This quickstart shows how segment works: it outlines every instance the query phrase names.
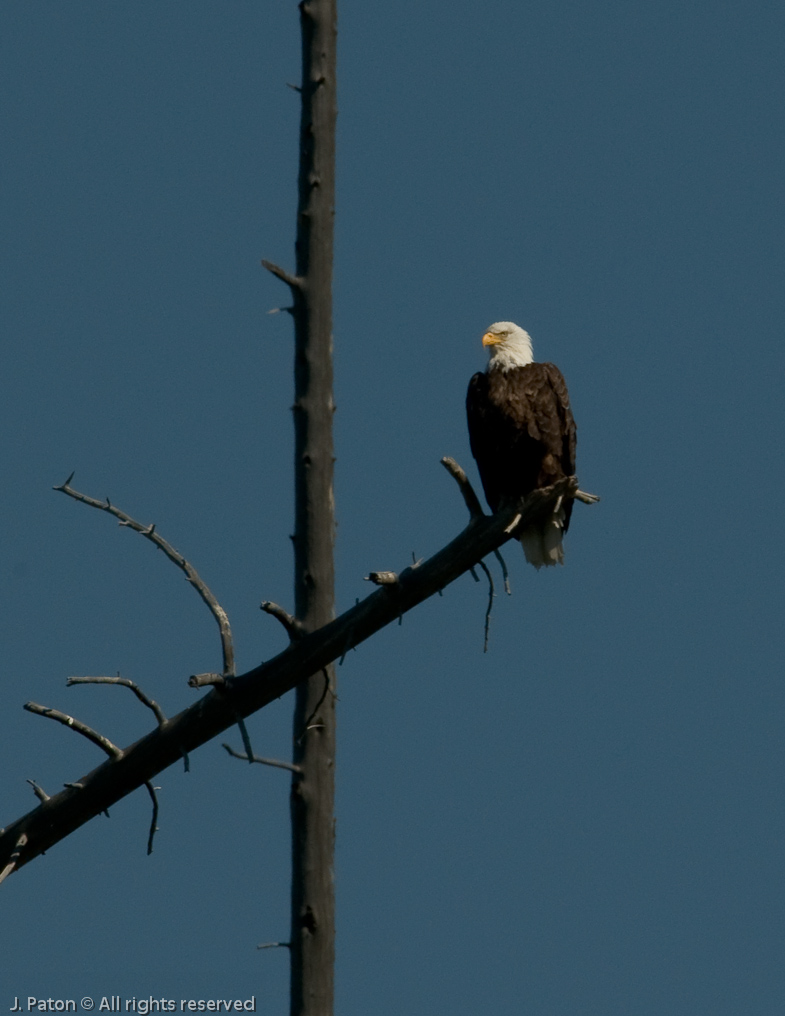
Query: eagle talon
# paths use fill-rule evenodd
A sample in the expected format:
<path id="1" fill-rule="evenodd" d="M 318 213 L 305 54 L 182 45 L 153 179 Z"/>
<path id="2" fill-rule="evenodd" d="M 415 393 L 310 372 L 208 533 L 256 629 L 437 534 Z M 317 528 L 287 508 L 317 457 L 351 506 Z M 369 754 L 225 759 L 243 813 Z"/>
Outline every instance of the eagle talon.
<path id="1" fill-rule="evenodd" d="M 519 523 L 522 516 L 520 512 L 516 514 L 516 515 L 511 523 L 505 528 L 504 533 L 512 533 Z"/>

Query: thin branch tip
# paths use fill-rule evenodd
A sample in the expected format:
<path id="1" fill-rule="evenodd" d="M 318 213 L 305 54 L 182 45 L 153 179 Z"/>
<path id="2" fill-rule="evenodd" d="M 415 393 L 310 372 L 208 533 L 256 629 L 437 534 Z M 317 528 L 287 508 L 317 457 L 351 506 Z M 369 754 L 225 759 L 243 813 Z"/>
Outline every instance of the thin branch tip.
<path id="1" fill-rule="evenodd" d="M 75 469 L 69 476 L 63 484 L 55 486 L 52 489 L 56 491 L 65 491 L 69 486 L 75 474 Z"/>
<path id="2" fill-rule="evenodd" d="M 231 757 L 244 761 L 255 763 L 288 770 L 296 774 L 301 775 L 303 771 L 299 765 L 275 759 L 261 757 L 254 754 L 249 755 L 240 753 L 236 751 L 227 743 L 222 743 L 222 746 Z"/>
<path id="3" fill-rule="evenodd" d="M 489 583 L 489 598 L 485 616 L 483 653 L 488 652 L 489 636 L 489 630 L 492 607 L 495 594 L 494 584 L 492 574 L 482 559 L 478 563 L 485 573 Z"/>
<path id="4" fill-rule="evenodd" d="M 303 281 L 300 277 L 292 275 L 276 264 L 265 259 L 262 259 L 261 264 L 266 270 L 282 281 L 294 291 L 300 291 L 303 287 Z"/>

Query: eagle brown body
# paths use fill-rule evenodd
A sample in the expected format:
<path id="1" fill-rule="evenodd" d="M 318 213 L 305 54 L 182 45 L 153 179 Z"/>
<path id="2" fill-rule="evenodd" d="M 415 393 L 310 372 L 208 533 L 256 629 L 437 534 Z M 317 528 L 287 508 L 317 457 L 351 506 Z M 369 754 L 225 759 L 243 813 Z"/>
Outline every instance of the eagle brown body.
<path id="1" fill-rule="evenodd" d="M 566 383 L 559 369 L 551 363 L 511 363 L 509 350 L 506 360 L 494 352 L 486 372 L 476 373 L 470 380 L 467 396 L 467 415 L 471 449 L 477 463 L 484 491 L 490 508 L 495 512 L 507 501 L 520 500 L 535 489 L 548 486 L 575 473 L 576 443 L 576 425 L 571 411 Z M 568 528 L 573 502 L 567 498 L 556 510 L 551 519 L 524 532 L 520 538 L 528 560 L 537 567 L 564 562 L 560 539 Z M 525 336 L 531 358 L 531 347 L 528 335 L 509 323 L 492 326 L 483 341 L 487 345 L 502 345 L 504 338 L 496 339 L 494 329 L 509 325 Z"/>

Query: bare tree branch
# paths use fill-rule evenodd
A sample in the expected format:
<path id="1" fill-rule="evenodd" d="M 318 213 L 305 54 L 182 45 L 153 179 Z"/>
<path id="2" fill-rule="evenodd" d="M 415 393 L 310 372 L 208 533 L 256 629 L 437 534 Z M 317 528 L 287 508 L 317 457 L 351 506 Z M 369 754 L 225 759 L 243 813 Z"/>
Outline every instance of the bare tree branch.
<path id="1" fill-rule="evenodd" d="M 347 634 L 347 641 L 339 660 L 339 666 L 342 666 L 348 652 L 352 648 L 351 644 L 352 631 L 350 630 Z"/>
<path id="2" fill-rule="evenodd" d="M 27 702 L 23 708 L 27 711 L 50 718 L 76 731 L 103 750 L 112 759 L 122 758 L 123 751 L 106 738 L 87 725 L 71 716 L 52 708 L 46 707 L 33 702 Z"/>
<path id="3" fill-rule="evenodd" d="M 73 472 L 63 484 L 53 488 L 84 504 L 109 513 L 116 517 L 121 525 L 132 529 L 156 545 L 176 565 L 184 572 L 188 581 L 197 591 L 215 618 L 220 631 L 223 659 L 223 674 L 234 676 L 234 654 L 231 630 L 227 615 L 206 584 L 188 561 L 155 531 L 155 524 L 146 527 L 110 503 L 108 497 L 104 503 L 77 491 L 69 485 L 74 475 Z"/>
<path id="4" fill-rule="evenodd" d="M 330 675 L 327 668 L 322 668 L 322 673 L 324 680 L 324 685 L 320 696 L 313 708 L 311 713 L 305 721 L 302 730 L 295 739 L 296 743 L 302 743 L 307 731 L 323 725 L 312 725 L 312 722 L 315 718 L 327 696 L 330 686 Z M 333 695 L 334 699 L 337 696 Z"/>
<path id="5" fill-rule="evenodd" d="M 303 280 L 297 276 L 293 276 L 277 265 L 263 258 L 260 264 L 268 271 L 289 286 L 293 292 L 301 291 L 303 287 Z M 283 308 L 282 309 L 287 310 L 290 308 Z"/>
<path id="6" fill-rule="evenodd" d="M 463 468 L 451 457 L 447 456 L 441 459 L 442 464 L 456 481 L 469 511 L 472 520 L 484 517 L 484 513 L 478 498 Z"/>
<path id="7" fill-rule="evenodd" d="M 485 573 L 489 583 L 489 598 L 485 616 L 483 653 L 487 652 L 489 640 L 489 629 L 491 613 L 495 594 L 494 584 L 492 575 L 489 569 L 483 560 L 478 562 Z"/>
<path id="8" fill-rule="evenodd" d="M 509 576 L 505 560 L 499 549 L 495 548 L 494 554 L 499 562 L 502 570 L 504 585 L 504 590 L 507 595 L 512 595 L 509 580 Z"/>
<path id="9" fill-rule="evenodd" d="M 228 680 L 225 687 L 213 689 L 188 708 L 106 762 L 7 827 L 0 835 L 0 871 L 13 862 L 12 870 L 22 866 L 178 760 L 236 723 L 238 715 L 246 717 L 272 702 L 310 676 L 318 673 L 347 650 L 355 647 L 452 582 L 509 539 L 510 522 L 519 514 L 519 523 L 529 524 L 546 514 L 559 496 L 569 496 L 578 487 L 575 478 L 566 478 L 550 488 L 533 492 L 521 506 L 508 506 L 495 515 L 469 524 L 456 538 L 416 568 L 403 569 L 398 585 L 379 588 L 340 616 L 294 642 L 281 653 L 241 676 Z M 20 844 L 22 833 L 28 838 Z"/>
<path id="10" fill-rule="evenodd" d="M 246 756 L 250 764 L 253 761 L 254 755 L 249 735 L 242 716 L 238 715 L 238 726 L 241 735 L 241 739 L 246 750 Z"/>
<path id="11" fill-rule="evenodd" d="M 157 823 L 159 808 L 156 792 L 158 788 L 154 787 L 150 781 L 146 781 L 145 785 L 151 798 L 152 804 L 152 816 L 148 839 L 147 851 L 148 857 L 153 851 L 153 842 L 155 833 L 158 829 Z"/>
<path id="12" fill-rule="evenodd" d="M 227 743 L 223 743 L 222 746 L 231 756 L 240 760 L 284 769 L 298 774 L 302 772 L 302 768 L 294 764 L 280 760 L 261 757 L 254 754 L 249 757 L 247 753 L 243 754 L 236 751 Z"/>
<path id="13" fill-rule="evenodd" d="M 212 672 L 205 673 L 191 675 L 188 680 L 188 685 L 193 688 L 198 688 L 208 686 L 213 686 L 220 687 L 226 684 L 226 676 Z"/>
<path id="14" fill-rule="evenodd" d="M 31 786 L 35 795 L 42 803 L 49 800 L 49 796 L 33 779 L 28 779 L 27 781 Z"/>
<path id="15" fill-rule="evenodd" d="M 0 874 L 0 884 L 15 870 L 23 849 L 28 842 L 28 838 L 26 834 L 22 833 L 14 845 L 14 848 L 8 859 L 7 863 Z"/>
<path id="16" fill-rule="evenodd" d="M 303 626 L 298 620 L 277 604 L 271 601 L 263 601 L 260 605 L 260 609 L 277 619 L 284 627 L 291 641 L 295 640 L 303 634 L 305 630 Z"/>
<path id="17" fill-rule="evenodd" d="M 123 678 L 118 675 L 117 677 L 92 677 L 88 676 L 80 677 L 67 677 L 66 686 L 81 684 L 108 684 L 119 685 L 129 688 L 143 704 L 153 711 L 160 726 L 166 722 L 166 717 L 158 704 L 147 696 L 132 680 Z"/>

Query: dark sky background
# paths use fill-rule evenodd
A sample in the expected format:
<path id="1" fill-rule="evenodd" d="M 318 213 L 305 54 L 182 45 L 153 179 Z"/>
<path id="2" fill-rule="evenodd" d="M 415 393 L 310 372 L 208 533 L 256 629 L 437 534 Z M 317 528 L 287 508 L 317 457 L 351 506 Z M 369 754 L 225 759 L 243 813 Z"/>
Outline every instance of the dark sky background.
<path id="1" fill-rule="evenodd" d="M 783 181 L 784 9 L 774 2 L 517 4 L 504 0 L 359 4 L 341 3 L 335 302 L 338 610 L 370 592 L 362 576 L 436 552 L 466 524 L 465 507 L 438 459 L 448 453 L 472 469 L 462 406 L 468 377 L 486 362 L 479 338 L 493 320 L 514 319 L 532 333 L 536 358 L 555 361 L 566 375 L 578 424 L 580 484 L 604 498 L 598 507 L 575 506 L 565 568 L 536 574 L 515 545 L 507 549 L 514 596 L 495 600 L 489 653 L 481 651 L 487 588 L 467 576 L 350 655 L 340 671 L 337 831 L 337 1010 L 342 1016 L 519 1013 L 535 1016 L 770 1016 L 785 1005 L 782 575 Z M 291 607 L 291 319 L 266 312 L 287 301 L 286 288 L 259 267 L 262 256 L 292 267 L 298 118 L 299 38 L 295 3 L 5 1 L 0 12 L 2 243 L 0 825 L 36 806 L 27 778 L 53 793 L 102 761 L 96 748 L 56 724 L 21 711 L 28 699 L 71 712 L 125 746 L 150 728 L 150 716 L 123 688 L 65 687 L 67 675 L 118 673 L 136 680 L 172 715 L 196 700 L 186 678 L 221 663 L 215 623 L 177 570 L 141 538 L 50 489 L 76 470 L 74 486 L 155 525 L 198 568 L 232 618 L 240 671 L 282 650 L 285 635 L 257 606 L 265 598 Z M 150 801 L 139 791 L 3 883 L 0 1011 L 18 997 L 256 997 L 260 1014 L 287 1012 L 288 955 L 256 944 L 288 937 L 288 779 L 284 772 L 232 762 L 216 741 L 160 776 L 161 826 L 152 857 L 145 856 Z M 289 756 L 291 695 L 248 722 L 258 754 Z"/>

